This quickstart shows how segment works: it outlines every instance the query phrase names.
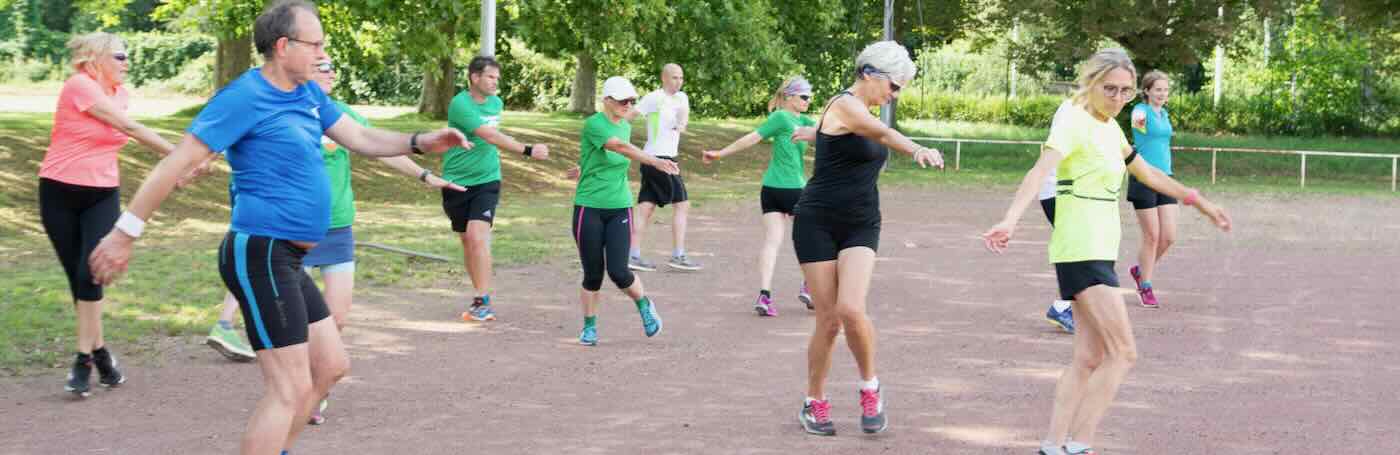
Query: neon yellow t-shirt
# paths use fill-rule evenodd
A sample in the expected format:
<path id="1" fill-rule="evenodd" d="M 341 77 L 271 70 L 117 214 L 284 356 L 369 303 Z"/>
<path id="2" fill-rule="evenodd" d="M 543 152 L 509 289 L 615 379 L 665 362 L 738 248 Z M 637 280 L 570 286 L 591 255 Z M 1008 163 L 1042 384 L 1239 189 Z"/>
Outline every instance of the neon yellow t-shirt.
<path id="1" fill-rule="evenodd" d="M 1081 105 L 1068 106 L 1052 127 L 1046 145 L 1065 156 L 1057 168 L 1056 220 L 1049 247 L 1050 263 L 1064 263 L 1097 260 L 1113 261 L 1117 259 L 1121 235 L 1119 204 L 1126 168 L 1121 150 L 1129 144 L 1122 130 L 1114 120 L 1100 121 L 1087 112 Z"/>

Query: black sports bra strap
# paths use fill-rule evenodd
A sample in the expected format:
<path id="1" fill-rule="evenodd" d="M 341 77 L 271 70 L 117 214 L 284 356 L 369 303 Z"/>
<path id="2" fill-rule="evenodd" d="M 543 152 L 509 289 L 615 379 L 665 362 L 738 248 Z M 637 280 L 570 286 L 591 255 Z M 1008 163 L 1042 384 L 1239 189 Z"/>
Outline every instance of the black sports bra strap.
<path id="1" fill-rule="evenodd" d="M 825 116 L 829 110 L 836 100 L 845 95 L 849 95 L 853 96 L 853 94 L 847 90 L 848 91 L 843 91 L 836 96 L 831 99 L 828 103 L 823 109 L 817 125 L 817 133 L 822 135 L 821 129 L 824 122 Z"/>

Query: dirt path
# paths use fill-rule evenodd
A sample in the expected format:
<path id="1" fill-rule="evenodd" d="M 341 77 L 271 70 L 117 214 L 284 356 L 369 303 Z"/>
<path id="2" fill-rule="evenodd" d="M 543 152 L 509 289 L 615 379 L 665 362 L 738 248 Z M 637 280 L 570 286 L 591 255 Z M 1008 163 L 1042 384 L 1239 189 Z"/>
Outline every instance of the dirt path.
<path id="1" fill-rule="evenodd" d="M 704 207 L 694 222 L 691 248 L 709 269 L 699 274 L 650 273 L 642 275 L 667 323 L 659 338 L 645 339 L 631 303 L 611 292 L 600 317 L 601 343 L 596 349 L 578 346 L 577 272 L 573 261 L 498 272 L 500 321 L 482 326 L 455 322 L 462 305 L 451 291 L 369 290 L 360 294 L 348 333 L 353 373 L 334 393 L 327 426 L 309 428 L 295 453 L 671 454 L 884 453 L 1032 453 L 1047 420 L 1054 381 L 1070 350 L 1071 338 L 1057 332 L 1041 318 L 1055 285 L 1043 250 L 1048 233 L 1040 213 L 1028 213 L 1013 251 L 1000 258 L 983 252 L 974 236 L 1000 216 L 1008 195 L 1001 192 L 886 190 L 881 257 L 869 302 L 879 336 L 879 374 L 886 389 L 891 431 L 874 437 L 859 434 L 855 368 L 843 343 L 838 343 L 830 384 L 839 436 L 830 439 L 804 435 L 794 421 L 805 383 L 805 348 L 812 318 L 792 296 L 800 278 L 789 247 L 785 244 L 775 286 L 782 315 L 762 320 L 751 312 L 759 232 L 756 200 L 733 207 Z M 1225 237 L 1213 232 L 1192 213 L 1183 217 L 1181 239 L 1155 279 L 1164 309 L 1147 311 L 1128 298 L 1142 356 L 1100 432 L 1100 454 L 1400 453 L 1400 357 L 1394 296 L 1400 293 L 1400 207 L 1392 200 L 1327 197 L 1227 197 L 1240 231 Z M 255 365 L 228 363 L 199 346 L 128 366 L 129 384 L 75 403 L 60 392 L 61 372 L 0 382 L 0 453 L 232 453 L 261 384 Z M 1125 217 L 1124 254 L 1136 252 L 1136 223 Z"/>

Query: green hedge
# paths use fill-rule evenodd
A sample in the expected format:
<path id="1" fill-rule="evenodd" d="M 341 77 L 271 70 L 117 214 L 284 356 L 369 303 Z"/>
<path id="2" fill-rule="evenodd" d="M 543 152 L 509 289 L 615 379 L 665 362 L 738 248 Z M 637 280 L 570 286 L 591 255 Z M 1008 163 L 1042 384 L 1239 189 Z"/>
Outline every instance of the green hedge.
<path id="1" fill-rule="evenodd" d="M 154 32 L 123 34 L 131 61 L 128 83 L 138 87 L 154 81 L 162 81 L 174 78 L 181 73 L 187 64 L 215 50 L 217 43 L 211 36 L 199 34 L 178 34 Z"/>
<path id="2" fill-rule="evenodd" d="M 1168 104 L 1175 129 L 1203 134 L 1377 136 L 1400 137 L 1399 99 L 1385 99 L 1371 112 L 1359 113 L 1310 110 L 1304 105 L 1296 106 L 1285 98 L 1265 95 L 1223 96 L 1219 109 L 1213 106 L 1213 96 L 1208 93 L 1173 95 Z M 945 93 L 921 93 L 911 90 L 899 98 L 900 117 L 957 121 L 999 123 L 1042 128 L 1046 127 L 1064 97 L 1057 95 L 1037 95 L 1010 99 L 999 96 L 976 96 Z M 1120 117 L 1126 118 L 1126 110 Z"/>

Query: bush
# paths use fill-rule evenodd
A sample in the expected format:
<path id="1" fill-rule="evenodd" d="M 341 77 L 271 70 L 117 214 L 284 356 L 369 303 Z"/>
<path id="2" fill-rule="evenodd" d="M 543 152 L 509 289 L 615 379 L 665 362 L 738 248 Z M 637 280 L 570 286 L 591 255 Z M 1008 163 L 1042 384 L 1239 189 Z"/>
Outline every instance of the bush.
<path id="1" fill-rule="evenodd" d="M 504 46 L 497 60 L 503 62 L 500 96 L 508 108 L 520 110 L 557 111 L 564 110 L 569 107 L 573 74 L 568 63 L 563 60 L 549 58 L 526 48 L 523 44 L 512 42 L 510 46 Z"/>
<path id="2" fill-rule="evenodd" d="M 187 64 L 207 54 L 211 55 L 216 46 L 216 41 L 208 35 L 196 34 L 180 34 L 153 32 L 123 34 L 123 38 L 127 43 L 127 51 L 132 60 L 127 82 L 138 87 L 150 82 L 175 78 L 187 69 Z M 212 64 L 205 69 L 212 73 Z M 202 90 L 209 90 L 207 85 Z"/>
<path id="3" fill-rule="evenodd" d="M 212 92 L 214 72 L 214 53 L 210 52 L 194 60 L 187 61 L 177 74 L 171 78 L 154 82 L 153 86 L 165 92 L 173 92 L 187 95 L 202 96 L 209 96 Z"/>

